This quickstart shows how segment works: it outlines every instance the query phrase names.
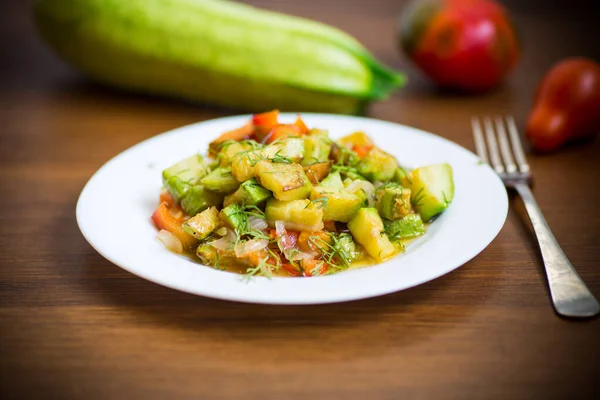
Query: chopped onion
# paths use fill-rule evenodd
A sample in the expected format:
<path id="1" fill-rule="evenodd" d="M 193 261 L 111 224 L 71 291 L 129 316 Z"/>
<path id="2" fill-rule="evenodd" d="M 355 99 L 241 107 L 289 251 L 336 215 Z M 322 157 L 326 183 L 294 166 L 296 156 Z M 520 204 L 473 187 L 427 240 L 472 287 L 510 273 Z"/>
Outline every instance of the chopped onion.
<path id="1" fill-rule="evenodd" d="M 166 230 L 162 229 L 157 233 L 157 238 L 170 250 L 177 253 L 183 253 L 183 246 L 181 240 L 176 236 L 172 233 Z"/>
<path id="2" fill-rule="evenodd" d="M 225 237 L 227 237 L 229 241 L 234 242 L 236 241 L 237 237 L 234 231 L 230 229 L 228 229 L 226 234 Z"/>
<path id="3" fill-rule="evenodd" d="M 249 216 L 248 219 L 248 224 L 251 229 L 254 229 L 262 231 L 268 227 L 266 220 L 262 218 L 255 216 Z"/>
<path id="4" fill-rule="evenodd" d="M 345 189 L 353 193 L 357 191 L 358 189 L 362 189 L 365 193 L 370 207 L 374 207 L 375 203 L 373 196 L 374 190 L 375 190 L 374 185 L 367 181 L 363 180 L 355 180 L 349 184 Z"/>
<path id="5" fill-rule="evenodd" d="M 229 238 L 225 237 L 220 238 L 209 243 L 211 246 L 219 250 L 227 250 L 231 248 L 232 242 L 227 239 Z"/>
<path id="6" fill-rule="evenodd" d="M 224 229 L 226 230 L 217 233 L 223 233 L 223 237 L 214 241 L 209 243 L 212 246 L 220 250 L 227 250 L 231 249 L 233 244 L 236 240 L 236 236 L 233 231 L 226 228 L 221 228 L 218 230 Z"/>
<path id="7" fill-rule="evenodd" d="M 254 239 L 250 240 L 236 244 L 234 248 L 235 250 L 236 257 L 242 257 L 248 254 L 264 249 L 268 244 L 268 240 L 264 239 Z"/>
<path id="8" fill-rule="evenodd" d="M 275 222 L 276 232 L 277 236 L 285 236 L 286 234 L 286 230 L 284 224 L 284 222 L 280 220 L 279 220 Z"/>

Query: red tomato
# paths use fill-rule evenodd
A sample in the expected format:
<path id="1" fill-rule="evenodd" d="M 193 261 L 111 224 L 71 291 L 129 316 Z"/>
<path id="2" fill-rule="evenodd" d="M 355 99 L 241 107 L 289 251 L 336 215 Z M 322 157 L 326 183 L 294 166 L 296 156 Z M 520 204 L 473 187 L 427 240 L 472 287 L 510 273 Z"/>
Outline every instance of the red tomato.
<path id="1" fill-rule="evenodd" d="M 406 53 L 428 76 L 441 86 L 471 92 L 481 92 L 496 86 L 515 65 L 519 56 L 519 47 L 516 34 L 509 20 L 506 10 L 499 4 L 492 0 L 415 0 L 401 16 L 400 37 L 402 47 Z"/>
<path id="2" fill-rule="evenodd" d="M 279 124 L 274 126 L 273 126 L 271 130 L 267 133 L 267 135 L 263 137 L 262 142 L 269 144 L 277 140 L 281 140 L 285 139 L 289 137 L 300 136 L 301 134 L 298 127 L 296 125 L 288 124 Z"/>
<path id="3" fill-rule="evenodd" d="M 258 114 L 254 114 L 252 118 L 252 122 L 254 126 L 262 126 L 268 128 L 270 128 L 279 123 L 278 122 L 279 111 L 277 110 L 267 112 Z"/>
<path id="4" fill-rule="evenodd" d="M 528 120 L 526 128 L 526 136 L 536 150 L 546 152 L 556 150 L 567 142 L 589 136 L 595 136 L 600 130 L 600 64 L 588 59 L 581 58 L 565 59 L 555 65 L 544 77 L 539 86 L 534 106 Z"/>
<path id="5" fill-rule="evenodd" d="M 309 132 L 309 128 L 306 125 L 302 118 L 298 115 L 294 124 L 298 129 L 301 134 L 306 134 Z"/>
<path id="6" fill-rule="evenodd" d="M 373 145 L 353 145 L 352 150 L 357 154 L 360 159 L 362 159 L 370 152 L 373 147 Z"/>

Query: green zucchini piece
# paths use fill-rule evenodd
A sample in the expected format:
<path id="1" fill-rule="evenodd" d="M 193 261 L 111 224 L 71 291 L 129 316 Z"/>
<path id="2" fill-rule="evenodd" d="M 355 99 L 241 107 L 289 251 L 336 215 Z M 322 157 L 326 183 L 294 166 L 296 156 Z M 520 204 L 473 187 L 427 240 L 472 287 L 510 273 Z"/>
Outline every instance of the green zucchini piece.
<path id="1" fill-rule="evenodd" d="M 409 187 L 411 183 L 411 175 L 410 170 L 404 168 L 400 166 L 395 170 L 393 178 L 392 177 L 392 182 L 394 182 L 404 187 Z"/>
<path id="2" fill-rule="evenodd" d="M 420 215 L 415 213 L 416 214 L 409 214 L 402 218 L 392 221 L 384 221 L 385 231 L 391 241 L 414 238 L 423 235 L 425 232 L 425 226 Z"/>
<path id="3" fill-rule="evenodd" d="M 412 205 L 421 215 L 422 219 L 426 222 L 446 210 L 452 201 L 454 196 L 454 187 L 452 167 L 448 163 L 431 165 L 414 169 L 411 174 L 411 182 L 410 187 L 412 192 L 411 197 Z"/>
<path id="4" fill-rule="evenodd" d="M 380 262 L 394 254 L 397 250 L 384 232 L 384 226 L 383 222 L 375 208 L 361 208 L 349 222 L 348 227 L 355 241 L 359 243 L 374 260 Z"/>
<path id="5" fill-rule="evenodd" d="M 199 240 L 205 240 L 219 225 L 220 221 L 218 217 L 219 212 L 216 207 L 211 207 L 197 214 L 183 223 L 183 228 L 189 233 Z"/>
<path id="6" fill-rule="evenodd" d="M 347 233 L 341 233 L 336 239 L 339 250 L 343 251 L 346 259 L 350 262 L 357 260 L 360 256 L 360 252 L 355 243 L 351 235 Z"/>
<path id="7" fill-rule="evenodd" d="M 232 161 L 232 174 L 239 182 L 243 182 L 255 177 L 255 166 L 259 161 L 264 159 L 264 157 L 261 150 L 252 151 L 241 153 L 235 156 Z"/>
<path id="8" fill-rule="evenodd" d="M 253 178 L 242 183 L 236 192 L 226 197 L 224 202 L 224 206 L 228 206 L 232 204 L 258 205 L 272 196 L 271 192 L 263 187 Z"/>
<path id="9" fill-rule="evenodd" d="M 308 133 L 309 136 L 313 136 L 318 137 L 329 140 L 331 140 L 329 137 L 328 131 L 317 128 L 311 128 Z"/>
<path id="10" fill-rule="evenodd" d="M 214 247 L 208 243 L 199 245 L 196 250 L 196 254 L 199 258 L 200 262 L 205 265 L 212 266 L 217 269 L 223 270 L 228 266 L 237 264 L 238 260 L 233 249 L 229 250 L 218 250 Z"/>
<path id="11" fill-rule="evenodd" d="M 222 209 L 219 214 L 219 218 L 229 227 L 239 232 L 245 230 L 248 226 L 248 214 L 244 211 L 243 207 L 237 204 L 232 204 Z"/>
<path id="12" fill-rule="evenodd" d="M 217 156 L 218 161 L 219 159 L 220 166 L 225 167 L 231 166 L 232 161 L 234 157 L 238 155 L 252 150 L 256 150 L 261 148 L 262 146 L 258 143 L 254 141 L 243 141 L 241 142 L 227 142 L 223 144 L 220 151 Z"/>
<path id="13" fill-rule="evenodd" d="M 340 175 L 345 182 L 346 179 L 355 180 L 362 180 L 367 181 L 367 178 L 361 174 L 357 168 L 352 166 L 333 165 L 332 170 L 340 173 Z"/>
<path id="14" fill-rule="evenodd" d="M 277 142 L 276 142 L 264 148 L 262 154 L 264 158 L 276 162 L 279 160 L 283 160 L 284 162 L 290 161 L 298 163 L 303 159 L 305 151 L 304 141 L 300 138 L 288 138 Z"/>
<path id="15" fill-rule="evenodd" d="M 380 149 L 375 147 L 359 162 L 357 168 L 359 173 L 366 177 L 369 181 L 380 181 L 385 182 L 392 179 L 398 166 L 396 158 Z"/>
<path id="16" fill-rule="evenodd" d="M 360 197 L 343 189 L 331 188 L 320 186 L 315 186 L 311 194 L 311 200 L 314 201 L 318 199 L 326 199 L 323 208 L 324 208 L 323 221 L 333 221 L 348 222 L 361 207 L 362 207 L 364 200 Z"/>
<path id="17" fill-rule="evenodd" d="M 337 143 L 345 147 L 350 149 L 356 146 L 374 146 L 372 139 L 368 135 L 361 131 L 358 131 L 345 136 L 336 141 Z"/>
<path id="18" fill-rule="evenodd" d="M 309 197 L 312 187 L 301 166 L 297 164 L 276 163 L 263 160 L 257 163 L 255 167 L 255 172 L 257 176 L 257 181 L 265 188 L 271 191 L 277 200 L 288 201 L 302 199 Z"/>
<path id="19" fill-rule="evenodd" d="M 332 188 L 336 188 L 340 189 L 344 187 L 339 171 L 335 171 L 330 173 L 327 177 L 320 182 L 320 186 L 325 187 Z"/>
<path id="20" fill-rule="evenodd" d="M 303 138 L 304 157 L 302 160 L 301 164 L 305 166 L 328 161 L 331 148 L 331 142 L 328 138 L 317 135 L 308 135 Z"/>
<path id="21" fill-rule="evenodd" d="M 330 158 L 338 165 L 353 166 L 357 165 L 360 161 L 360 159 L 357 154 L 357 153 L 350 149 L 349 149 L 342 145 L 333 142 L 331 146 Z"/>
<path id="22" fill-rule="evenodd" d="M 407 215 L 411 212 L 411 190 L 395 184 L 387 184 L 375 190 L 375 196 L 376 198 L 375 205 L 381 217 L 391 220 L 399 219 Z"/>
<path id="23" fill-rule="evenodd" d="M 207 190 L 203 185 L 198 184 L 198 185 L 191 186 L 180 203 L 184 211 L 189 215 L 194 215 L 205 210 L 206 209 L 213 206 L 220 206 L 224 198 L 223 194 L 218 193 Z"/>
<path id="24" fill-rule="evenodd" d="M 209 168 L 204 162 L 204 158 L 199 155 L 193 155 L 173 165 L 162 172 L 163 184 L 166 189 L 178 203 L 183 198 L 190 188 L 209 172 Z"/>
<path id="25" fill-rule="evenodd" d="M 210 173 L 201 179 L 200 182 L 206 189 L 217 192 L 226 194 L 234 192 L 240 185 L 233 175 L 231 168 L 225 167 L 218 167 Z"/>
<path id="26" fill-rule="evenodd" d="M 303 166 L 303 169 L 309 180 L 313 184 L 319 184 L 319 182 L 326 178 L 330 173 L 332 165 L 332 161 L 326 161 L 328 162 L 318 163 L 312 164 L 307 166 Z"/>
<path id="27" fill-rule="evenodd" d="M 322 230 L 324 226 L 323 221 L 323 208 L 307 199 L 288 201 L 282 201 L 272 198 L 267 201 L 265 212 L 268 225 L 273 228 L 276 221 L 283 221 L 285 228 L 291 230 L 299 231 L 314 232 Z"/>

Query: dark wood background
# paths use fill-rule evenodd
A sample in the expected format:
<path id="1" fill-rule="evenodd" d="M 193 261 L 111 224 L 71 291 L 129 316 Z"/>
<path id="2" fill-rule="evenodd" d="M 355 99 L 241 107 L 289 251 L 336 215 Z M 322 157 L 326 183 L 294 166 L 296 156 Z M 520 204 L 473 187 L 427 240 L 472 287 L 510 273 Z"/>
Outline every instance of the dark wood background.
<path id="1" fill-rule="evenodd" d="M 557 317 L 551 307 L 538 251 L 517 199 L 512 200 L 507 222 L 497 239 L 479 256 L 456 271 L 434 281 L 400 293 L 345 304 L 291 307 L 238 304 L 183 294 L 139 279 L 104 260 L 86 243 L 75 224 L 75 203 L 86 180 L 110 157 L 144 139 L 179 126 L 236 112 L 124 93 L 93 84 L 58 60 L 36 37 L 25 1 L 11 0 L 0 4 L 0 392 L 3 398 L 110 399 L 124 398 L 399 399 L 580 399 L 598 396 L 598 365 L 600 358 L 600 320 L 571 322 Z M 520 64 L 504 86 L 482 97 L 464 97 L 437 92 L 395 49 L 395 19 L 405 2 L 378 0 L 360 1 L 322 0 L 298 1 L 252 0 L 254 4 L 327 22 L 354 34 L 382 60 L 409 73 L 409 86 L 371 109 L 369 116 L 423 128 L 472 149 L 469 120 L 472 115 L 513 113 L 521 124 L 530 109 L 533 91 L 543 72 L 563 56 L 582 55 L 600 60 L 597 8 L 591 8 L 594 1 L 507 1 L 522 37 L 524 50 Z M 553 156 L 531 156 L 538 200 L 561 245 L 594 293 L 600 297 L 598 192 L 599 141 L 568 148 Z"/>

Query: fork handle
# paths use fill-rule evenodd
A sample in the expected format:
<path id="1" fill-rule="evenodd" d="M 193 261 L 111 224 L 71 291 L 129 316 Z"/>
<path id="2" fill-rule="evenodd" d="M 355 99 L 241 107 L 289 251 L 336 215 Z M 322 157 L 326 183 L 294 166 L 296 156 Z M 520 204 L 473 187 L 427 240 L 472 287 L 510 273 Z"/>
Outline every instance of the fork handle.
<path id="1" fill-rule="evenodd" d="M 559 245 L 551 231 L 528 185 L 523 183 L 518 183 L 513 186 L 521 197 L 531 221 L 539 244 L 549 285 L 551 298 L 555 309 L 558 314 L 568 317 L 577 317 L 581 318 L 594 316 L 600 312 L 600 305 L 576 271 Z"/>

